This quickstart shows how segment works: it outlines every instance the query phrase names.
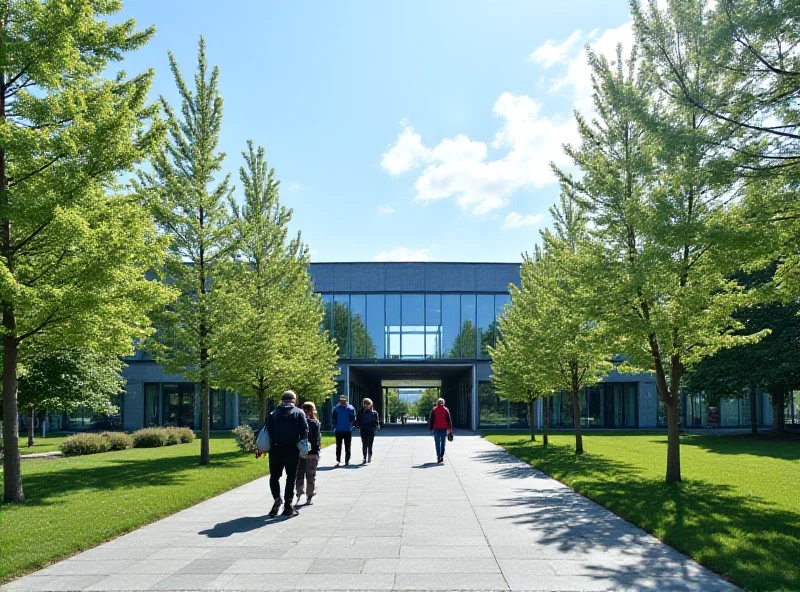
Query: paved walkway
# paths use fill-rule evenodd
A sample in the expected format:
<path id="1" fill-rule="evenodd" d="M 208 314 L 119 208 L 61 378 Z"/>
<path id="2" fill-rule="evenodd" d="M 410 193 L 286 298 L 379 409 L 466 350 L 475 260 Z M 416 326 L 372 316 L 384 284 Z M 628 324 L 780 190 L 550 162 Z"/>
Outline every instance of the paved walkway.
<path id="1" fill-rule="evenodd" d="M 436 466 L 432 438 L 387 430 L 376 441 L 376 459 L 370 466 L 333 469 L 333 450 L 324 449 L 318 480 L 319 494 L 314 505 L 302 508 L 299 518 L 270 520 L 265 516 L 270 504 L 266 480 L 261 479 L 9 584 L 2 591 L 135 590 L 606 590 L 710 591 L 734 588 L 665 545 L 473 434 L 457 434 L 443 466 Z"/>

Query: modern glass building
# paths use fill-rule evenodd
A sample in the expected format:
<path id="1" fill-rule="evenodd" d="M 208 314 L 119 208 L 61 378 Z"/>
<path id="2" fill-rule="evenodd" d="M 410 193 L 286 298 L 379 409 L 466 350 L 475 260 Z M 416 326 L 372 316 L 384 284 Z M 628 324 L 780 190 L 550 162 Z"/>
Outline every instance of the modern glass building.
<path id="1" fill-rule="evenodd" d="M 325 307 L 324 324 L 339 345 L 341 373 L 329 403 L 321 408 L 323 422 L 329 417 L 331 407 L 344 392 L 355 405 L 364 397 L 371 397 L 380 413 L 384 413 L 387 388 L 439 388 L 459 426 L 474 429 L 485 427 L 528 428 L 528 406 L 500 399 L 491 386 L 492 368 L 487 349 L 497 340 L 497 320 L 510 300 L 509 287 L 520 283 L 520 265 L 500 263 L 315 263 L 310 266 L 311 277 Z M 51 417 L 51 428 L 72 430 L 111 428 L 133 430 L 152 425 L 199 426 L 199 399 L 197 386 L 177 376 L 167 374 L 153 361 L 139 351 L 125 363 L 126 392 L 119 399 L 120 414 L 112 418 L 94 417 L 91 413 Z M 657 396 L 653 377 L 648 374 L 629 375 L 612 372 L 600 384 L 582 391 L 579 404 L 584 428 L 628 429 L 665 427 L 667 418 Z M 749 399 L 733 398 L 710 407 L 702 394 L 683 397 L 682 424 L 686 427 L 743 427 L 751 424 Z M 227 391 L 212 392 L 212 429 L 230 429 L 242 423 L 257 423 L 258 413 L 254 399 Z M 572 411 L 568 395 L 551 397 L 551 427 L 572 427 Z M 800 423 L 800 391 L 787 396 L 787 423 Z M 763 425 L 772 422 L 768 393 L 760 393 L 756 422 Z M 536 422 L 543 416 L 539 407 Z"/>

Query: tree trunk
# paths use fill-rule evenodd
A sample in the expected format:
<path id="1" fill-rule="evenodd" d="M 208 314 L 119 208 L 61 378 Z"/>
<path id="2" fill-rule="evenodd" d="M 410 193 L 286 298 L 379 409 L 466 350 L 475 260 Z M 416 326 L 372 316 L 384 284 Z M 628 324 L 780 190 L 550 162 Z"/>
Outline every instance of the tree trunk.
<path id="1" fill-rule="evenodd" d="M 17 356 L 18 344 L 13 334 L 5 334 L 3 338 L 3 398 L 4 446 L 4 502 L 9 503 L 24 503 L 24 496 L 21 479 L 21 467 L 19 449 L 19 425 L 17 399 Z M 13 309 L 10 305 L 5 305 L 3 313 L 3 324 L 7 331 L 15 331 L 15 320 Z"/>
<path id="2" fill-rule="evenodd" d="M 267 413 L 267 400 L 265 396 L 263 389 L 259 389 L 258 395 L 259 409 L 259 425 L 263 426 L 266 421 Z"/>
<path id="3" fill-rule="evenodd" d="M 549 442 L 549 398 L 544 396 L 543 403 L 543 447 L 547 449 Z"/>
<path id="4" fill-rule="evenodd" d="M 576 384 L 573 384 L 571 391 L 572 406 L 575 429 L 576 449 L 576 454 L 581 454 L 584 452 L 582 439 L 580 409 L 578 396 L 579 394 L 579 390 Z"/>
<path id="5" fill-rule="evenodd" d="M 753 436 L 758 436 L 758 423 L 757 412 L 758 408 L 757 399 L 757 391 L 755 386 L 753 385 L 749 386 L 750 401 L 751 423 L 751 432 Z"/>
<path id="6" fill-rule="evenodd" d="M 530 435 L 530 439 L 533 443 L 536 441 L 535 432 L 535 399 L 529 399 L 529 415 Z"/>
<path id="7" fill-rule="evenodd" d="M 35 430 L 35 422 L 36 418 L 35 413 L 35 409 L 34 405 L 29 405 L 28 435 L 27 446 L 32 448 L 35 444 L 34 436 Z"/>
<path id="8" fill-rule="evenodd" d="M 779 434 L 785 432 L 785 389 L 784 385 L 776 385 L 772 390 L 771 400 L 773 413 L 772 414 L 772 431 Z"/>
<path id="9" fill-rule="evenodd" d="M 666 477 L 666 483 L 672 483 L 682 481 L 681 472 L 680 447 L 680 399 L 679 386 L 681 373 L 680 360 L 678 357 L 673 357 L 672 362 L 670 389 L 669 387 L 670 400 L 667 406 L 668 422 L 668 443 Z"/>
<path id="10" fill-rule="evenodd" d="M 202 378 L 200 386 L 201 390 L 201 452 L 200 465 L 205 466 L 210 464 L 210 386 L 207 378 Z M 202 350 L 201 350 L 201 360 L 203 357 Z"/>

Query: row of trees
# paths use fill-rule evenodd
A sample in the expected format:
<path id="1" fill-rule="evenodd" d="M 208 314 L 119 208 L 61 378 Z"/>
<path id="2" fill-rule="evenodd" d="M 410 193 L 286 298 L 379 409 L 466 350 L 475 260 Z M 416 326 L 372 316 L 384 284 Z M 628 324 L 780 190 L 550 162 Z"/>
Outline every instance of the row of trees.
<path id="1" fill-rule="evenodd" d="M 248 143 L 241 172 L 242 200 L 223 171 L 225 155 L 217 150 L 222 118 L 217 69 L 208 70 L 202 39 L 193 89 L 185 82 L 172 55 L 170 61 L 181 100 L 177 111 L 164 99 L 153 105 L 146 100 L 155 73 L 151 70 L 129 78 L 124 72 L 107 79 L 106 67 L 147 43 L 155 29 L 138 30 L 133 20 L 111 25 L 105 18 L 121 10 L 121 1 L 0 0 L 0 306 L 2 310 L 4 501 L 24 502 L 18 444 L 19 403 L 58 409 L 86 403 L 101 409 L 119 389 L 119 359 L 132 353 L 133 343 L 141 344 L 169 369 L 201 384 L 202 464 L 209 463 L 209 388 L 225 386 L 266 401 L 285 388 L 294 388 L 305 397 L 319 400 L 333 388 L 337 347 L 320 328 L 323 313 L 320 299 L 314 295 L 307 271 L 308 253 L 299 236 L 287 235 L 291 212 L 279 203 L 279 184 L 265 160 L 264 150 Z M 50 388 L 61 372 L 63 393 Z"/>
<path id="2" fill-rule="evenodd" d="M 721 351 L 753 347 L 771 331 L 765 322 L 750 322 L 750 311 L 775 297 L 793 303 L 798 295 L 798 216 L 796 194 L 800 156 L 797 104 L 800 87 L 799 29 L 791 3 L 774 0 L 671 0 L 663 10 L 652 0 L 645 5 L 631 3 L 637 43 L 626 60 L 620 47 L 614 61 L 589 50 L 594 104 L 592 116 L 575 113 L 581 144 L 564 148 L 575 164 L 573 169 L 554 169 L 561 183 L 560 205 L 553 208 L 554 228 L 542 233 L 542 246 L 524 257 L 521 288 L 512 293 L 512 305 L 500 325 L 501 339 L 493 353 L 497 384 L 503 395 L 529 401 L 559 389 L 572 395 L 578 454 L 582 451 L 577 393 L 583 386 L 597 381 L 608 370 L 613 354 L 625 353 L 630 366 L 654 372 L 658 395 L 667 413 L 668 436 L 666 481 L 681 480 L 679 436 L 680 392 L 690 372 Z M 745 281 L 746 275 L 768 268 L 768 282 Z"/>

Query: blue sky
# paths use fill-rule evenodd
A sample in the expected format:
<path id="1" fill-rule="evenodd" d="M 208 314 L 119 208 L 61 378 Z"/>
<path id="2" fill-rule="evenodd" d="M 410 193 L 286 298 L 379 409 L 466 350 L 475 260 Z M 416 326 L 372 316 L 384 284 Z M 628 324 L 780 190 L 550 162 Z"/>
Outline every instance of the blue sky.
<path id="1" fill-rule="evenodd" d="M 581 48 L 587 42 L 610 54 L 617 42 L 630 43 L 628 1 L 448 0 L 271 2 L 251 0 L 127 0 L 122 16 L 135 18 L 140 27 L 154 24 L 158 32 L 149 45 L 128 57 L 123 66 L 130 74 L 153 66 L 157 72 L 153 96 L 162 94 L 177 103 L 166 51 L 174 52 L 187 79 L 194 75 L 198 36 L 205 35 L 209 62 L 220 67 L 224 114 L 221 148 L 227 153 L 226 167 L 236 179 L 247 138 L 263 146 L 282 183 L 282 201 L 294 209 L 293 227 L 301 229 L 315 261 L 425 260 L 442 261 L 515 261 L 538 240 L 538 229 L 549 222 L 548 207 L 559 195 L 547 163 L 555 158 L 565 164 L 559 145 L 574 138 L 571 109 L 589 109 L 588 74 Z"/>

